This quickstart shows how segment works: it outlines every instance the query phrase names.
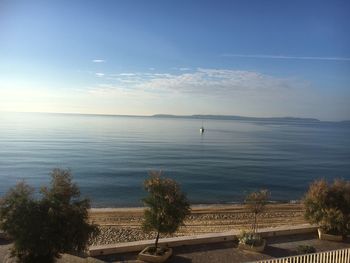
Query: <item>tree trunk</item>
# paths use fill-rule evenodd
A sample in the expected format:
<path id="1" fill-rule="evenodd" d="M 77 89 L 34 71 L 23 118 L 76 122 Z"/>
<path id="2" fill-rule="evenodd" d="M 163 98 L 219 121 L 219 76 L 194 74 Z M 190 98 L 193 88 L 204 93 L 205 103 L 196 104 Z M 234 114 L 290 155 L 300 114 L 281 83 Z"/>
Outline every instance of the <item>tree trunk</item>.
<path id="1" fill-rule="evenodd" d="M 258 214 L 254 213 L 254 220 L 253 229 L 253 233 L 256 233 L 256 230 L 257 226 L 256 228 L 257 220 L 257 215 Z"/>
<path id="2" fill-rule="evenodd" d="M 155 244 L 155 254 L 157 254 L 157 250 L 159 237 L 160 234 L 158 230 L 156 239 Z"/>

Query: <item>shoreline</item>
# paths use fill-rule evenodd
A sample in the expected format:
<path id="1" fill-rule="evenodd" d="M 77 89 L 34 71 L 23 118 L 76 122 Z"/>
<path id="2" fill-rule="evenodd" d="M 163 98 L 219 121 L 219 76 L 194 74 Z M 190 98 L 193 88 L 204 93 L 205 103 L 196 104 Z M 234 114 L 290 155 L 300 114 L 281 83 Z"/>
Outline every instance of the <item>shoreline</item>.
<path id="1" fill-rule="evenodd" d="M 191 213 L 187 218 L 184 225 L 173 235 L 161 236 L 164 237 L 187 236 L 217 232 L 226 232 L 234 229 L 239 230 L 248 229 L 251 227 L 252 215 L 247 209 L 245 205 L 239 204 L 213 204 L 209 205 L 191 205 Z M 100 235 L 91 241 L 91 245 L 100 245 L 125 242 L 154 239 L 156 233 L 144 233 L 141 227 L 143 219 L 144 207 L 131 207 L 127 208 L 93 208 L 89 210 L 89 220 L 99 225 Z M 259 227 L 274 227 L 298 224 L 305 224 L 304 213 L 304 207 L 302 203 L 271 203 L 266 205 L 266 209 L 258 218 Z"/>
<path id="2" fill-rule="evenodd" d="M 107 207 L 99 206 L 92 207 L 88 210 L 92 212 L 105 211 L 121 211 L 126 210 L 124 211 L 135 210 L 141 210 L 145 208 L 144 206 L 135 206 L 129 205 L 131 206 L 105 206 Z M 244 202 L 231 202 L 229 203 L 196 203 L 190 204 L 191 209 L 203 208 L 220 207 L 242 206 L 245 206 Z M 286 201 L 270 201 L 266 204 L 269 205 L 292 204 L 301 204 L 303 200 L 288 200 Z"/>

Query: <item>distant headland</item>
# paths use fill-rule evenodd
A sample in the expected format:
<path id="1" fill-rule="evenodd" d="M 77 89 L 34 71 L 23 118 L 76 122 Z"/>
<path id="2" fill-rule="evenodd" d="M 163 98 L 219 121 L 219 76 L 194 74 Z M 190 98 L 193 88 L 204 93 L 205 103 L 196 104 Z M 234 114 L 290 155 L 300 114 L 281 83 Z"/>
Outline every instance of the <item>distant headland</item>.
<path id="1" fill-rule="evenodd" d="M 229 120 L 240 120 L 261 121 L 275 121 L 294 122 L 320 122 L 320 120 L 315 118 L 309 118 L 287 117 L 249 117 L 233 115 L 181 115 L 161 114 L 156 114 L 151 116 L 151 117 L 160 118 L 179 118 L 200 119 L 208 119 Z"/>
<path id="2" fill-rule="evenodd" d="M 227 120 L 231 120 L 254 121 L 262 121 L 285 122 L 289 122 L 318 123 L 335 123 L 350 124 L 350 120 L 336 121 L 324 121 L 314 118 L 289 117 L 252 117 L 233 115 L 206 115 L 208 114 L 200 115 L 199 114 L 193 115 L 182 115 L 162 114 L 156 114 L 149 117 L 158 118 L 176 118 L 199 119 L 204 119 Z"/>

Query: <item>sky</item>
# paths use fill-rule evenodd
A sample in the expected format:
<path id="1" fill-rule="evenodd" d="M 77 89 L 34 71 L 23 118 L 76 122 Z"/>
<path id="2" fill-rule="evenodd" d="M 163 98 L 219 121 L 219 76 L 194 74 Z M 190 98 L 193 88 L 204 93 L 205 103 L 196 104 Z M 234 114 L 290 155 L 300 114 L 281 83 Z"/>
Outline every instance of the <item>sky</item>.
<path id="1" fill-rule="evenodd" d="M 286 116 L 318 118 L 322 120 L 350 120 L 350 2 L 333 0 L 325 1 L 285 0 L 209 1 L 181 0 L 173 1 L 99 0 L 81 1 L 77 0 L 37 1 L 0 0 L 0 111 L 81 113 L 96 114 L 149 115 L 162 113 L 182 115 L 197 114 L 215 114 L 265 117 Z"/>

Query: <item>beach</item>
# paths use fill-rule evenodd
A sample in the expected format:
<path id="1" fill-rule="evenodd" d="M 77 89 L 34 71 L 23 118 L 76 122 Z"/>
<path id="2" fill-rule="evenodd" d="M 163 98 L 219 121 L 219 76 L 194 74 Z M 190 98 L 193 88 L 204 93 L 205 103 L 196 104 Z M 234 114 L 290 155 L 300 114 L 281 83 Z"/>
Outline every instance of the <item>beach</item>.
<path id="1" fill-rule="evenodd" d="M 185 221 L 185 223 L 173 236 L 184 236 L 227 231 L 235 229 L 249 229 L 251 224 L 252 215 L 243 204 L 232 204 L 224 205 L 217 205 L 196 205 L 191 207 L 192 209 L 191 213 Z M 155 239 L 155 233 L 144 233 L 141 228 L 143 212 L 143 208 L 92 208 L 89 212 L 89 217 L 92 222 L 99 225 L 100 230 L 100 234 L 91 241 L 91 245 L 99 245 L 150 239 Z M 259 227 L 274 227 L 288 225 L 305 224 L 303 204 L 298 203 L 277 203 L 267 205 L 265 211 L 259 216 L 258 221 Z"/>

